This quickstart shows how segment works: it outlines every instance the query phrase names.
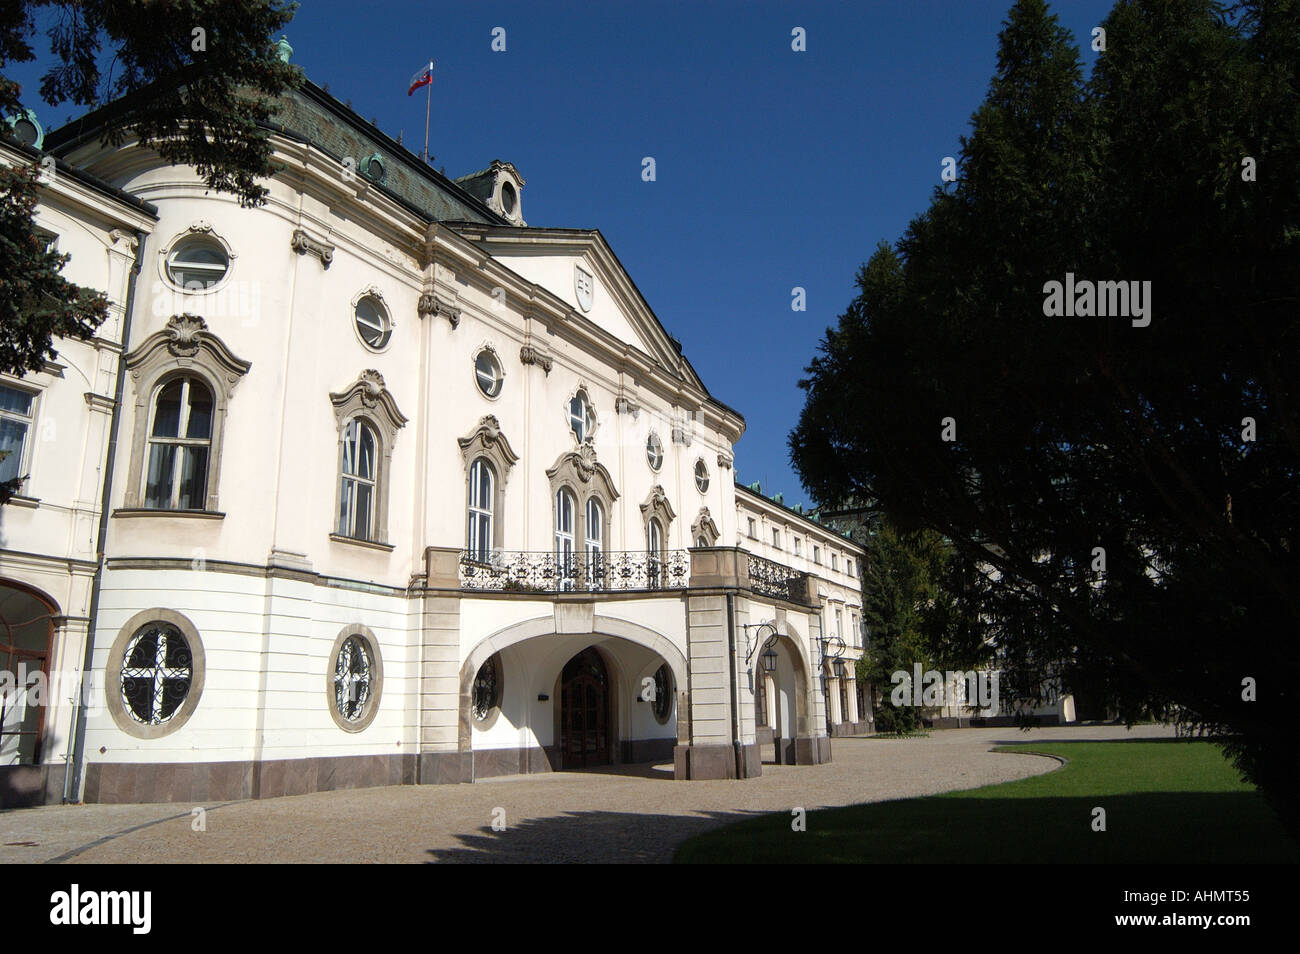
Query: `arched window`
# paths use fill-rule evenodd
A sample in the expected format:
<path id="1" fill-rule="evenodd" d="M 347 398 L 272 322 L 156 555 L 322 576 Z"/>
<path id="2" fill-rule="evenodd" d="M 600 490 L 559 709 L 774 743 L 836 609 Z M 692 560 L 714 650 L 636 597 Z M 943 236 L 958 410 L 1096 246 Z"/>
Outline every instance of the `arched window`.
<path id="1" fill-rule="evenodd" d="M 490 560 L 493 538 L 493 507 L 496 476 L 490 464 L 483 458 L 476 458 L 470 467 L 467 546 L 469 560 L 486 563 Z"/>
<path id="2" fill-rule="evenodd" d="M 653 556 L 658 557 L 662 555 L 664 547 L 663 542 L 663 528 L 658 518 L 651 518 L 647 524 L 647 551 Z"/>
<path id="3" fill-rule="evenodd" d="M 651 517 L 647 523 L 647 578 L 650 588 L 657 588 L 662 572 L 662 561 L 664 550 L 664 537 L 662 525 L 657 517 Z"/>
<path id="4" fill-rule="evenodd" d="M 575 558 L 575 534 L 576 502 L 572 493 L 568 489 L 562 488 L 556 493 L 555 504 L 555 546 L 557 569 L 561 589 L 570 589 L 574 587 L 577 568 Z"/>
<path id="5" fill-rule="evenodd" d="M 213 413 L 213 396 L 207 386 L 197 378 L 187 376 L 173 379 L 160 388 L 154 401 L 149 441 L 149 458 L 145 494 L 145 507 L 152 509 L 181 510 L 203 510 L 206 502 L 209 453 L 211 448 Z"/>
<path id="6" fill-rule="evenodd" d="M 585 548 L 589 585 L 594 588 L 599 588 L 603 577 L 603 565 L 602 556 L 604 548 L 604 513 L 599 499 L 594 496 L 588 498 L 585 509 Z"/>
<path id="7" fill-rule="evenodd" d="M 252 365 L 234 355 L 220 338 L 209 331 L 203 318 L 188 314 L 170 316 L 164 328 L 148 336 L 138 347 L 121 358 L 134 384 L 133 412 L 131 416 L 131 456 L 123 498 L 123 510 L 152 509 L 219 514 L 218 488 L 222 467 L 223 433 L 232 393 Z"/>
<path id="8" fill-rule="evenodd" d="M 338 532 L 341 536 L 370 541 L 373 537 L 377 474 L 377 440 L 374 431 L 368 423 L 356 417 L 344 429 L 341 474 L 340 510 Z"/>

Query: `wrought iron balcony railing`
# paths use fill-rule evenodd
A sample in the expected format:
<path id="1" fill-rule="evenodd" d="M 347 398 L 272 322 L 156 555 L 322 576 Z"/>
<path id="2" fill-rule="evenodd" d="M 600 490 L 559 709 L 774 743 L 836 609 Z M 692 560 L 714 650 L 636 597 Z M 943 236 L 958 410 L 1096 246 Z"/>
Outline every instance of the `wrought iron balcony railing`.
<path id="1" fill-rule="evenodd" d="M 755 592 L 773 597 L 797 602 L 804 594 L 807 574 L 767 559 L 751 554 L 748 558 L 748 570 L 751 589 Z"/>
<path id="2" fill-rule="evenodd" d="M 686 550 L 673 550 L 657 554 L 641 551 L 617 551 L 590 555 L 584 554 L 561 555 L 553 552 L 497 551 L 485 555 L 462 550 L 459 575 L 461 585 L 464 589 L 530 593 L 590 592 L 681 589 L 687 587 L 690 575 L 690 559 Z"/>

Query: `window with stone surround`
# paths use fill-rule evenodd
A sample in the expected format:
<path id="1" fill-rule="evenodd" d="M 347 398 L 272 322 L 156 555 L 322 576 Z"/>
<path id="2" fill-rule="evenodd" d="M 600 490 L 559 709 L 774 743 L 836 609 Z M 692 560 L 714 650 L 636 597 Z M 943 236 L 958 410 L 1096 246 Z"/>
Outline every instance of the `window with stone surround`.
<path id="1" fill-rule="evenodd" d="M 204 652 L 197 628 L 188 618 L 172 610 L 157 608 L 138 612 L 125 623 L 109 650 L 104 698 L 114 722 L 127 734 L 144 739 L 158 738 L 176 731 L 187 722 L 197 707 L 205 681 Z"/>
<path id="2" fill-rule="evenodd" d="M 164 329 L 151 335 L 124 358 L 135 392 L 131 458 L 124 493 L 124 508 L 189 512 L 218 512 L 223 440 L 228 406 L 236 386 L 252 365 L 236 357 L 220 338 L 209 331 L 202 317 L 178 314 L 169 319 Z"/>
<path id="3" fill-rule="evenodd" d="M 485 723 L 499 710 L 503 696 L 503 672 L 499 654 L 494 654 L 481 665 L 475 676 L 472 688 L 472 700 L 471 711 L 475 722 Z"/>
<path id="4" fill-rule="evenodd" d="M 490 562 L 493 552 L 503 548 L 505 484 L 518 458 L 501 430 L 496 417 L 489 415 L 481 418 L 476 428 L 468 436 L 458 439 L 466 470 L 467 537 L 466 542 L 467 557 L 477 562 Z"/>
<path id="5" fill-rule="evenodd" d="M 336 469 L 338 475 L 334 527 L 331 538 L 337 541 L 371 543 L 389 549 L 387 515 L 391 481 L 393 448 L 399 431 L 407 421 L 378 371 L 366 369 L 348 389 L 329 395 L 335 413 L 339 436 Z"/>
<path id="6" fill-rule="evenodd" d="M 362 732 L 371 724 L 378 712 L 383 683 L 383 666 L 377 638 L 373 631 L 361 624 L 353 624 L 344 628 L 335 639 L 327 662 L 326 679 L 326 690 L 331 717 L 339 728 L 350 733 Z"/>

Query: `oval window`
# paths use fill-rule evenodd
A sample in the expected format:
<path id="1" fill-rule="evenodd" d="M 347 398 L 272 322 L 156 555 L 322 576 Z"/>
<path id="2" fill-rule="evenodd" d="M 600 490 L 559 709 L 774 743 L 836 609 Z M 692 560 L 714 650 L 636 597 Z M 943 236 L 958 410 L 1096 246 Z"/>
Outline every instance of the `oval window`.
<path id="1" fill-rule="evenodd" d="M 695 483 L 700 493 L 706 493 L 710 483 L 710 479 L 707 467 L 704 461 L 701 459 L 696 461 L 695 470 Z"/>
<path id="2" fill-rule="evenodd" d="M 172 719 L 189 694 L 193 679 L 192 655 L 187 641 L 177 627 L 163 622 L 147 624 L 137 631 L 125 648 L 121 671 L 121 696 L 127 712 L 136 722 L 149 726 L 161 725 Z"/>
<path id="3" fill-rule="evenodd" d="M 374 296 L 368 295 L 358 301 L 355 311 L 355 325 L 358 333 L 368 348 L 379 350 L 386 346 L 391 335 L 391 323 L 384 307 Z"/>
<path id="4" fill-rule="evenodd" d="M 646 447 L 646 451 L 647 461 L 652 470 L 657 472 L 661 467 L 663 459 L 663 448 L 661 440 L 656 433 L 651 432 L 647 438 Z"/>
<path id="5" fill-rule="evenodd" d="M 497 656 L 494 655 L 483 663 L 475 677 L 472 692 L 472 712 L 476 721 L 485 721 L 495 708 L 499 707 L 501 700 L 501 675 Z"/>
<path id="6" fill-rule="evenodd" d="M 373 657 L 366 640 L 358 635 L 351 635 L 344 640 L 336 655 L 334 677 L 334 703 L 338 715 L 349 722 L 359 722 L 367 714 L 374 687 L 375 677 Z"/>
<path id="7" fill-rule="evenodd" d="M 167 266 L 168 276 L 174 284 L 188 290 L 202 290 L 218 284 L 229 269 L 229 257 L 219 242 L 207 237 L 192 237 L 179 241 L 168 257 Z"/>
<path id="8" fill-rule="evenodd" d="M 488 397 L 495 397 L 500 393 L 503 382 L 503 374 L 500 363 L 493 352 L 485 347 L 477 356 L 475 360 L 475 373 L 478 386 L 482 393 Z"/>
<path id="9" fill-rule="evenodd" d="M 661 724 L 666 724 L 673 710 L 674 694 L 674 682 L 671 671 L 665 663 L 659 667 L 654 676 L 654 688 L 653 713 L 656 719 Z"/>

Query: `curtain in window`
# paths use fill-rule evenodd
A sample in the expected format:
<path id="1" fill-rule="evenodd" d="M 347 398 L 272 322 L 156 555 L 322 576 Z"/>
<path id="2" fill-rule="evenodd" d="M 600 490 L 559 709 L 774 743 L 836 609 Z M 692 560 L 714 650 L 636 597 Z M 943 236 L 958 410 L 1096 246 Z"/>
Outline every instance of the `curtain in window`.
<path id="1" fill-rule="evenodd" d="M 478 562 L 488 562 L 491 558 L 494 484 L 495 475 L 487 461 L 479 457 L 472 463 L 470 471 L 467 546 L 469 559 Z"/>
<path id="2" fill-rule="evenodd" d="M 345 429 L 343 445 L 340 502 L 339 534 L 359 539 L 370 540 L 373 536 L 373 519 L 376 488 L 376 440 L 373 430 L 363 421 L 354 418 Z"/>
<path id="3" fill-rule="evenodd" d="M 209 457 L 212 433 L 213 399 L 210 390 L 198 379 L 186 377 L 173 380 L 160 389 L 155 400 L 149 443 L 149 456 L 144 507 L 154 509 L 201 510 L 205 508 Z"/>

